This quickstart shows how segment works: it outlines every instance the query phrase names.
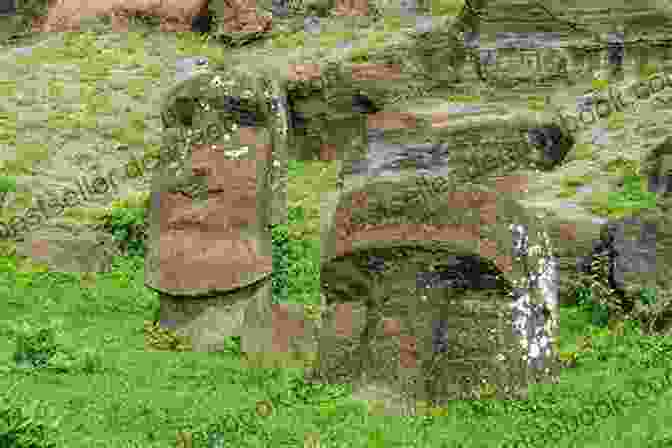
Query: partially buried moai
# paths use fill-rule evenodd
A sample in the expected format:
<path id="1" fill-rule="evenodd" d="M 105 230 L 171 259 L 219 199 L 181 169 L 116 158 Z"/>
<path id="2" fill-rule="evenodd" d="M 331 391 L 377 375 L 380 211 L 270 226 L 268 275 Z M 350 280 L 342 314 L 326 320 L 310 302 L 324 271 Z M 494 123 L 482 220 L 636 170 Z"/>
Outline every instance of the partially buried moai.
<path id="1" fill-rule="evenodd" d="M 286 119 L 279 86 L 268 80 L 242 71 L 219 72 L 215 70 L 197 75 L 174 86 L 167 94 L 162 110 L 164 134 L 160 168 L 153 179 L 146 271 L 146 286 L 160 293 L 159 325 L 174 331 L 178 335 L 188 337 L 195 351 L 220 351 L 230 336 L 241 336 L 243 345 L 249 350 L 267 350 L 268 338 L 259 342 L 260 335 L 269 333 L 272 302 L 271 278 L 272 270 L 272 248 L 271 225 L 286 220 L 285 200 L 281 171 L 285 166 Z"/>
<path id="2" fill-rule="evenodd" d="M 526 396 L 529 383 L 554 379 L 554 342 L 558 332 L 557 267 L 543 217 L 519 203 L 515 195 L 526 182 L 523 176 L 511 176 L 500 166 L 483 173 L 470 172 L 465 163 L 450 155 L 464 153 L 473 143 L 467 140 L 498 132 L 513 141 L 529 125 L 522 121 L 503 126 L 486 117 L 466 127 L 436 125 L 436 117 L 424 113 L 386 114 L 381 121 L 378 113 L 368 116 L 367 155 L 360 161 L 344 167 L 343 182 L 331 219 L 323 225 L 321 282 L 326 308 L 319 341 L 317 377 L 328 382 L 354 383 L 355 397 L 368 401 L 376 399 L 386 403 L 385 413 L 405 412 L 406 401 L 443 403 L 464 398 L 517 398 Z M 523 140 L 517 147 L 524 155 L 539 152 Z M 521 166 L 534 162 L 521 157 L 514 160 Z M 487 157 L 485 148 L 473 157 Z M 434 137 L 434 143 L 425 143 L 427 136 Z"/>

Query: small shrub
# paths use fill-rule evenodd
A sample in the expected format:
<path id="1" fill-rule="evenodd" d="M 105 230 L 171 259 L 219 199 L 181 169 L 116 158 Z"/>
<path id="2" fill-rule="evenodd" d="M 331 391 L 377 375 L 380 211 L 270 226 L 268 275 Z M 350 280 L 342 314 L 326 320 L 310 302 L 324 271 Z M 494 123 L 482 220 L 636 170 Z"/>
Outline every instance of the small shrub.
<path id="1" fill-rule="evenodd" d="M 273 261 L 272 288 L 272 294 L 274 303 L 278 303 L 285 302 L 288 297 L 288 269 L 289 231 L 287 225 L 277 225 L 272 227 Z"/>
<path id="2" fill-rule="evenodd" d="M 0 176 L 0 193 L 15 192 L 17 187 L 17 184 L 15 178 L 6 176 Z"/>
<path id="3" fill-rule="evenodd" d="M 573 279 L 574 287 L 574 293 L 576 296 L 579 309 L 592 312 L 592 324 L 601 327 L 606 326 L 608 322 L 610 311 L 621 311 L 621 302 L 615 297 L 614 290 L 608 285 L 609 271 L 608 259 L 606 254 L 601 254 L 596 256 L 591 265 L 589 274 L 581 273 L 577 279 Z"/>
<path id="4" fill-rule="evenodd" d="M 12 333 L 16 336 L 16 349 L 13 358 L 18 368 L 43 368 L 47 366 L 50 360 L 57 352 L 59 347 L 56 341 L 56 334 L 61 332 L 56 327 L 52 326 L 45 327 L 32 325 L 24 321 L 21 325 L 13 325 Z"/>
<path id="5" fill-rule="evenodd" d="M 191 345 L 189 338 L 176 335 L 173 331 L 162 327 L 156 322 L 145 321 L 144 328 L 146 346 L 150 349 L 164 351 L 191 351 Z"/>
<path id="6" fill-rule="evenodd" d="M 657 199 L 656 194 L 647 191 L 643 184 L 643 180 L 641 176 L 631 174 L 624 176 L 623 185 L 621 192 L 611 192 L 609 196 L 610 207 L 614 208 L 622 208 L 636 210 L 652 208 L 656 208 Z"/>
<path id="7" fill-rule="evenodd" d="M 561 351 L 559 354 L 559 359 L 563 367 L 569 368 L 573 368 L 577 366 L 577 352 L 573 351 Z"/>
<path id="8" fill-rule="evenodd" d="M 226 355 L 231 355 L 237 358 L 241 358 L 247 355 L 243 355 L 242 349 L 241 338 L 240 336 L 230 336 L 225 338 L 223 346 L 221 353 L 228 354 Z"/>
<path id="9" fill-rule="evenodd" d="M 10 324 L 10 335 L 16 336 L 16 348 L 13 359 L 18 369 L 46 369 L 59 372 L 82 372 L 88 374 L 92 374 L 102 371 L 102 356 L 98 352 L 87 349 L 78 352 L 70 350 L 57 342 L 57 337 L 63 333 L 60 327 L 60 322 L 52 323 L 46 326 L 40 325 L 34 325 L 24 322 L 20 324 Z"/>
<path id="10" fill-rule="evenodd" d="M 663 289 L 644 288 L 639 293 L 632 312 L 632 316 L 643 324 L 648 334 L 652 334 L 663 331 L 670 326 L 670 321 L 672 317 L 672 293 Z"/>
<path id="11" fill-rule="evenodd" d="M 104 218 L 103 229 L 111 233 L 116 241 L 120 244 L 122 251 L 129 256 L 144 257 L 146 249 L 146 240 L 148 227 L 146 223 L 146 207 L 112 207 Z"/>
<path id="12" fill-rule="evenodd" d="M 60 419 L 54 419 L 47 422 L 48 419 L 37 417 L 37 409 L 40 403 L 36 401 L 25 407 L 19 407 L 17 403 L 9 403 L 5 396 L 0 406 L 0 447 L 15 448 L 54 448 L 58 445 L 50 440 L 53 430 L 60 424 Z"/>

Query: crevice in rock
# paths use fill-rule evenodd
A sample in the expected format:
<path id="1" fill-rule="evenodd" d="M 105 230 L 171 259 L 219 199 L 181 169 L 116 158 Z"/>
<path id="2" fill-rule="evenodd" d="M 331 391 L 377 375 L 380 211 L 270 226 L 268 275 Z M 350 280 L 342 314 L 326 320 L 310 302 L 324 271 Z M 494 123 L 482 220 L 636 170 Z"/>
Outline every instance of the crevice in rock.
<path id="1" fill-rule="evenodd" d="M 540 165 L 546 170 L 552 169 L 562 162 L 575 143 L 573 136 L 565 133 L 561 127 L 556 124 L 548 124 L 535 128 L 531 128 L 528 132 L 528 139 L 531 144 L 539 149 L 541 153 L 541 158 Z"/>

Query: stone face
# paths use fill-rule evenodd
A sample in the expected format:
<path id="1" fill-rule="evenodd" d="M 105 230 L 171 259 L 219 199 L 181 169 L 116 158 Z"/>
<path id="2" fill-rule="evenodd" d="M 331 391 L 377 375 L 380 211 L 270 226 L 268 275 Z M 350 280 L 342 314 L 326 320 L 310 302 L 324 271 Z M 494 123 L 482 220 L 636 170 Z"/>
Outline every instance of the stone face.
<path id="1" fill-rule="evenodd" d="M 162 191 L 157 212 L 161 228 L 158 243 L 158 262 L 160 271 L 157 277 L 152 279 L 161 290 L 186 292 L 189 296 L 199 292 L 220 291 L 241 287 L 267 275 L 272 271 L 272 261 L 268 247 L 268 237 L 261 239 L 258 235 L 263 231 L 265 223 L 257 218 L 260 200 L 257 196 L 258 180 L 257 159 L 233 160 L 225 158 L 224 148 L 203 144 L 192 147 L 191 162 L 191 185 L 184 187 L 201 188 L 201 198 L 188 190 Z M 238 138 L 245 136 L 252 146 L 257 137 L 254 128 L 242 128 Z"/>
<path id="2" fill-rule="evenodd" d="M 500 397 L 512 396 L 524 389 L 529 378 L 548 378 L 553 369 L 553 353 L 551 343 L 557 335 L 557 267 L 543 232 L 543 224 L 509 198 L 476 186 L 461 186 L 447 177 L 397 171 L 385 176 L 352 173 L 346 177 L 333 219 L 323 235 L 323 259 L 321 278 L 326 305 L 319 341 L 319 366 L 313 374 L 328 382 L 352 381 L 359 395 L 373 387 L 398 397 L 410 394 L 415 400 L 445 400 L 473 397 L 483 380 L 495 386 Z M 522 266 L 535 266 L 530 273 Z"/>
<path id="3" fill-rule="evenodd" d="M 179 82 L 166 97 L 162 112 L 165 130 L 161 156 L 163 164 L 153 180 L 148 251 L 146 259 L 146 285 L 160 293 L 161 306 L 160 321 L 182 335 L 189 336 L 195 350 L 220 350 L 226 337 L 241 335 L 247 345 L 252 334 L 243 329 L 271 327 L 262 319 L 270 317 L 272 257 L 270 226 L 274 216 L 281 219 L 282 209 L 286 209 L 286 199 L 276 193 L 280 168 L 276 164 L 285 165 L 286 118 L 280 105 L 279 89 L 268 80 L 243 71 L 234 71 L 218 74 L 207 71 Z"/>

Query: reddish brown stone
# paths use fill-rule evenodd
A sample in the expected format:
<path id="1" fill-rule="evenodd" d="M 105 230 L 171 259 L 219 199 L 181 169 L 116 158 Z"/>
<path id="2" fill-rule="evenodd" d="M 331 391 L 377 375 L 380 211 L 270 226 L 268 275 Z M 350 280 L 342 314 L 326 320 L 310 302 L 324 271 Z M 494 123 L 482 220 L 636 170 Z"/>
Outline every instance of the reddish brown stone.
<path id="1" fill-rule="evenodd" d="M 416 339 L 414 336 L 406 335 L 400 335 L 399 340 L 399 352 L 400 364 L 402 368 L 415 368 L 417 365 L 417 348 Z"/>
<path id="2" fill-rule="evenodd" d="M 332 161 L 336 160 L 337 156 L 337 149 L 336 145 L 330 144 L 321 144 L 320 151 L 320 155 L 319 157 L 321 161 Z"/>
<path id="3" fill-rule="evenodd" d="M 333 11 L 334 15 L 339 16 L 367 16 L 369 13 L 368 3 L 367 0 L 337 0 Z"/>
<path id="4" fill-rule="evenodd" d="M 527 191 L 528 187 L 528 176 L 524 175 L 504 176 L 496 178 L 496 188 L 498 192 L 507 193 L 516 193 L 523 192 Z"/>
<path id="5" fill-rule="evenodd" d="M 319 79 L 321 75 L 320 65 L 316 64 L 290 64 L 289 69 L 289 79 L 295 81 L 306 81 L 314 79 Z"/>
<path id="6" fill-rule="evenodd" d="M 432 113 L 432 120 L 431 127 L 436 128 L 442 128 L 451 125 L 451 119 L 453 115 L 449 113 Z"/>
<path id="7" fill-rule="evenodd" d="M 393 80 L 398 79 L 401 75 L 401 67 L 398 65 L 371 63 L 363 63 L 361 64 L 354 64 L 351 66 L 352 76 L 354 80 Z"/>
<path id="8" fill-rule="evenodd" d="M 364 191 L 358 191 L 352 193 L 351 198 L 352 209 L 360 209 L 358 208 L 365 209 L 368 205 L 368 194 Z"/>
<path id="9" fill-rule="evenodd" d="M 224 1 L 227 7 L 224 17 L 222 19 L 223 27 L 223 31 L 227 33 L 246 32 L 263 32 L 272 29 L 272 18 L 268 16 L 260 16 L 257 12 L 255 0 L 217 0 Z"/>
<path id="10" fill-rule="evenodd" d="M 400 323 L 398 319 L 388 318 L 382 319 L 383 327 L 383 334 L 386 336 L 399 336 L 401 329 Z"/>
<path id="11" fill-rule="evenodd" d="M 356 228 L 352 226 L 341 228 L 337 219 L 336 224 L 337 228 L 336 253 L 339 256 L 351 253 L 353 248 L 352 244 L 356 241 L 406 241 L 435 240 L 452 241 L 456 240 L 469 241 L 478 241 L 481 230 L 476 226 L 439 225 L 417 224 L 395 224 L 375 225 Z M 348 212 L 342 212 L 346 217 Z"/>
<path id="12" fill-rule="evenodd" d="M 559 226 L 560 235 L 560 239 L 565 240 L 576 240 L 577 234 L 576 224 L 566 223 L 561 223 Z"/>
<path id="13" fill-rule="evenodd" d="M 255 234 L 257 223 L 257 160 L 227 160 L 217 148 L 208 144 L 193 147 L 191 166 L 193 175 L 207 177 L 207 198 L 201 204 L 182 192 L 161 192 L 159 206 L 160 237 L 159 242 L 159 287 L 166 290 L 227 290 L 249 283 L 251 279 L 243 277 L 248 273 L 256 277 L 272 271 L 272 257 L 259 254 L 258 239 L 243 238 L 241 232 L 246 229 Z M 254 131 L 249 129 L 241 132 L 241 136 Z"/>
<path id="14" fill-rule="evenodd" d="M 335 330 L 337 335 L 341 337 L 351 337 L 353 333 L 353 308 L 351 303 L 339 303 L 335 305 L 335 314 L 334 321 L 336 326 Z"/>
<path id="15" fill-rule="evenodd" d="M 289 343 L 290 337 L 298 337 L 304 335 L 304 321 L 295 319 L 290 317 L 290 313 L 286 304 L 272 304 L 272 311 L 273 343 L 275 352 L 286 353 L 289 351 Z"/>
<path id="16" fill-rule="evenodd" d="M 493 258 L 497 256 L 497 242 L 495 241 L 484 239 L 479 240 L 479 252 L 481 256 L 488 258 Z"/>
<path id="17" fill-rule="evenodd" d="M 484 201 L 482 205 L 479 208 L 480 216 L 480 220 L 481 224 L 486 225 L 492 225 L 496 224 L 497 220 L 497 204 L 495 199 L 490 201 Z"/>
<path id="18" fill-rule="evenodd" d="M 241 145 L 254 145 L 256 148 L 257 161 L 270 161 L 272 157 L 272 145 L 267 143 L 261 143 L 257 137 L 257 132 L 255 127 L 242 127 L 238 129 L 239 135 L 239 140 Z"/>
<path id="19" fill-rule="evenodd" d="M 400 129 L 416 127 L 416 120 L 415 116 L 409 113 L 387 112 L 378 112 L 380 113 L 370 114 L 367 117 L 369 128 L 384 129 Z"/>
<path id="20" fill-rule="evenodd" d="M 509 255 L 499 255 L 495 257 L 495 263 L 498 269 L 503 272 L 506 273 L 511 272 L 513 268 L 512 265 L 512 257 Z"/>

